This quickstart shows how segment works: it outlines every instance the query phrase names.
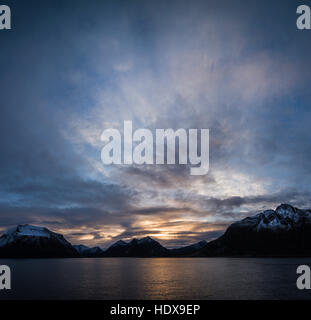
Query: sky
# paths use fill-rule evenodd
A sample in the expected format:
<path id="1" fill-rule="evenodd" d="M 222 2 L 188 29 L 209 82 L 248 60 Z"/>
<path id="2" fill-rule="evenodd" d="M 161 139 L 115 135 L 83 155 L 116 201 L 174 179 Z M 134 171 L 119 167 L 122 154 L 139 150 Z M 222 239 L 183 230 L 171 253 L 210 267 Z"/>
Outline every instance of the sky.
<path id="1" fill-rule="evenodd" d="M 82 1 L 78 0 L 5 0 L 12 10 L 12 30 L 0 30 L 0 233 L 17 224 L 39 225 L 61 233 L 73 244 L 106 247 L 118 240 L 151 236 L 167 247 L 188 245 L 201 240 L 210 240 L 220 236 L 232 222 L 284 203 L 303 208 L 311 207 L 311 135 L 310 130 L 311 108 L 311 31 L 296 29 L 297 6 L 309 1 L 207 0 L 203 1 L 99 0 Z M 179 128 L 210 128 L 210 170 L 206 176 L 190 176 L 188 165 L 103 165 L 100 155 L 104 144 L 99 137 L 106 128 L 122 129 L 124 120 L 132 120 L 134 129 Z"/>

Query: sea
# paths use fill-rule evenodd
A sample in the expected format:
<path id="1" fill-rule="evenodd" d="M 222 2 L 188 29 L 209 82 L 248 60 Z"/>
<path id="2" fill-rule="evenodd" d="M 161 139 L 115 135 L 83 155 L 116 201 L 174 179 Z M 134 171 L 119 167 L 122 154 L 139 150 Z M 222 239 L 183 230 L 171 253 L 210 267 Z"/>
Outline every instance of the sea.
<path id="1" fill-rule="evenodd" d="M 138 299 L 157 300 L 177 300 L 181 299 L 194 300 L 263 300 L 278 300 L 311 299 L 311 290 L 298 290 L 296 283 L 298 276 L 296 272 L 299 265 L 311 265 L 311 258 L 80 258 L 73 259 L 0 259 L 0 265 L 8 265 L 11 270 L 11 290 L 0 290 L 0 300 L 16 299 L 21 300 L 82 300 Z"/>

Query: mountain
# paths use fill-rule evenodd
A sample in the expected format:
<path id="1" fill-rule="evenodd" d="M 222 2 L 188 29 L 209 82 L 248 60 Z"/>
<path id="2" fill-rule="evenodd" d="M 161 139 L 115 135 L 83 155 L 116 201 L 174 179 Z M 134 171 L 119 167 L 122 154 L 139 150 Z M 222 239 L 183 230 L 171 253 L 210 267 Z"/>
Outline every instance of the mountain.
<path id="1" fill-rule="evenodd" d="M 124 254 L 125 249 L 128 244 L 128 243 L 122 240 L 119 240 L 108 248 L 104 253 L 105 256 L 115 256 L 113 257 L 120 256 L 124 256 L 125 252 Z"/>
<path id="2" fill-rule="evenodd" d="M 201 249 L 208 244 L 207 243 L 206 241 L 201 241 L 197 243 L 195 243 L 195 244 L 170 250 L 170 255 L 175 257 L 182 256 L 191 256 Z"/>
<path id="3" fill-rule="evenodd" d="M 98 257 L 102 256 L 104 252 L 101 248 L 97 247 L 95 247 L 91 248 L 84 245 L 74 245 L 75 250 L 82 256 L 85 257 Z"/>
<path id="4" fill-rule="evenodd" d="M 196 253 L 197 256 L 290 256 L 311 255 L 311 210 L 305 210 L 299 209 L 287 204 L 282 204 L 274 210 L 267 210 L 252 217 L 248 217 L 229 226 L 225 233 L 219 238 L 209 243 Z"/>
<path id="5" fill-rule="evenodd" d="M 169 256 L 169 250 L 165 248 L 155 240 L 149 237 L 144 237 L 146 238 L 138 239 L 134 238 L 134 239 L 127 243 L 127 242 L 121 240 L 114 244 L 105 251 L 104 255 L 108 257 L 162 257 Z"/>
<path id="6" fill-rule="evenodd" d="M 77 257 L 78 253 L 73 247 L 62 235 L 52 232 L 46 228 L 42 227 L 32 226 L 27 224 L 25 225 L 19 225 L 11 229 L 6 233 L 0 237 L 0 258 L 14 258 L 31 257 L 35 258 L 42 257 Z"/>
<path id="7" fill-rule="evenodd" d="M 252 217 L 248 217 L 229 226 L 225 233 L 217 239 L 209 242 L 202 241 L 192 245 L 171 250 L 167 249 L 154 239 L 147 237 L 140 239 L 135 238 L 128 242 L 120 240 L 104 251 L 98 247 L 90 248 L 82 245 L 72 246 L 64 237 L 45 228 L 28 225 L 18 225 L 0 237 L 0 258 L 77 257 L 197 257 L 224 256 L 311 256 L 311 210 L 302 210 L 287 204 L 282 204 L 274 210 L 266 210 Z"/>

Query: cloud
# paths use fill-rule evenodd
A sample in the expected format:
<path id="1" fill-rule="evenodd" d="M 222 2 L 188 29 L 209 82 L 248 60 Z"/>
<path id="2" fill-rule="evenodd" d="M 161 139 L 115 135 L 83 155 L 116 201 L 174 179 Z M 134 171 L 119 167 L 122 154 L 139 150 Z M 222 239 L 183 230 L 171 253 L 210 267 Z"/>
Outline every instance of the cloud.
<path id="1" fill-rule="evenodd" d="M 311 144 L 309 128 L 310 110 L 310 73 L 310 42 L 306 33 L 297 32 L 294 19 L 296 6 L 291 1 L 277 1 L 269 5 L 250 0 L 242 9 L 240 1 L 160 1 L 154 2 L 132 1 L 126 4 L 118 1 L 93 1 L 86 5 L 81 1 L 67 1 L 63 4 L 48 1 L 42 6 L 38 1 L 30 0 L 25 4 L 12 2 L 16 23 L 9 36 L 4 35 L 0 56 L 4 64 L 0 75 L 1 99 L 0 118 L 0 224 L 2 228 L 19 223 L 30 223 L 44 225 L 64 233 L 71 241 L 105 246 L 122 237 L 152 235 L 170 246 L 188 244 L 194 241 L 216 237 L 233 221 L 285 201 L 298 206 L 310 206 L 310 164 Z M 135 128 L 174 128 L 210 128 L 210 170 L 207 176 L 194 177 L 189 175 L 189 166 L 103 166 L 100 160 L 102 130 L 111 127 L 122 130 L 123 120 L 132 120 Z"/>

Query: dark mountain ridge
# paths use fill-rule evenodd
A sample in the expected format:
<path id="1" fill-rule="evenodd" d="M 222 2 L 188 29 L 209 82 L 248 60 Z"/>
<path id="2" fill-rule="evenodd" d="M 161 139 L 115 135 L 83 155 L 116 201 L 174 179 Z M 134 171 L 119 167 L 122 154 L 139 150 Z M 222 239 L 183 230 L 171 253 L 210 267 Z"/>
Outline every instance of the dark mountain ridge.
<path id="1" fill-rule="evenodd" d="M 267 210 L 252 217 L 248 217 L 229 226 L 225 233 L 217 239 L 209 243 L 195 254 L 197 256 L 311 256 L 311 210 L 302 210 L 287 204 L 282 204 L 274 210 Z"/>
<path id="2" fill-rule="evenodd" d="M 84 245 L 73 245 L 73 246 L 78 253 L 80 255 L 84 257 L 100 257 L 103 255 L 104 251 L 99 247 L 93 247 L 91 248 Z"/>
<path id="3" fill-rule="evenodd" d="M 202 248 L 207 245 L 207 242 L 204 240 L 199 242 L 188 246 L 172 249 L 170 249 L 170 255 L 175 257 L 190 256 L 198 251 Z"/>
<path id="4" fill-rule="evenodd" d="M 72 245 L 60 234 L 52 232 L 46 228 L 27 225 L 19 225 L 16 227 L 11 229 L 5 234 L 0 237 L 0 257 L 5 258 L 37 258 L 66 257 L 78 257 L 79 255 Z"/>
<path id="5" fill-rule="evenodd" d="M 105 251 L 98 247 L 90 248 L 83 245 L 72 246 L 62 235 L 52 232 L 46 228 L 27 225 L 18 225 L 0 237 L 0 257 L 4 258 L 73 257 L 203 257 L 226 256 L 311 256 L 311 210 L 302 210 L 287 204 L 282 204 L 274 210 L 266 210 L 256 215 L 231 224 L 223 235 L 217 239 L 209 242 L 204 241 L 185 247 L 174 249 L 167 249 L 154 239 L 147 237 L 140 239 L 135 238 L 128 242 L 119 240 Z"/>
<path id="6" fill-rule="evenodd" d="M 119 241 L 110 247 L 105 251 L 104 256 L 111 257 L 166 257 L 170 255 L 170 251 L 161 245 L 160 243 L 149 237 L 144 238 L 140 239 L 133 238 L 130 242 L 126 243 L 125 241 Z"/>

